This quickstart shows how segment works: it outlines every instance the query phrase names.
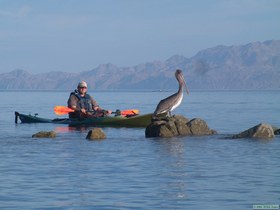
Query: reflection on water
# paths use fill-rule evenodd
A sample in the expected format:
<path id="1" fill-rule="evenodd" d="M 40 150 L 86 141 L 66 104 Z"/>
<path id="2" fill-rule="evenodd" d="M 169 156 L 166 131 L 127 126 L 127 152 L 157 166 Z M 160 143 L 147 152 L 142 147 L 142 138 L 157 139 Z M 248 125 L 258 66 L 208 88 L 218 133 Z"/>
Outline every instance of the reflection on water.
<path id="1" fill-rule="evenodd" d="M 179 138 L 167 139 L 159 140 L 155 139 L 151 141 L 156 141 L 157 147 L 154 154 L 157 156 L 156 162 L 162 165 L 160 176 L 164 176 L 164 178 L 169 181 L 162 183 L 162 192 L 165 192 L 165 197 L 172 197 L 175 199 L 180 199 L 182 203 L 181 199 L 186 198 L 187 194 L 187 183 L 186 185 L 187 169 L 186 153 L 185 144 L 181 141 L 184 139 Z M 171 192 L 170 189 L 174 189 Z"/>
<path id="2" fill-rule="evenodd" d="M 67 133 L 73 131 L 79 131 L 83 132 L 88 130 L 92 127 L 88 126 L 55 126 L 54 131 L 57 133 Z"/>

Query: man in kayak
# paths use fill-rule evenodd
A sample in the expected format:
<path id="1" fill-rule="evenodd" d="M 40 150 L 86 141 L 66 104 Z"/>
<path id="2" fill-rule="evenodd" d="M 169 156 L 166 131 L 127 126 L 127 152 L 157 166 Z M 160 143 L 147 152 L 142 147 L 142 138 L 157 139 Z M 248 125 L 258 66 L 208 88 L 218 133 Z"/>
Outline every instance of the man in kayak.
<path id="1" fill-rule="evenodd" d="M 93 97 L 88 94 L 87 93 L 87 84 L 85 81 L 81 81 L 78 85 L 76 90 L 70 94 L 68 101 L 68 107 L 76 111 L 74 112 L 70 112 L 69 114 L 69 118 L 79 118 L 98 117 L 102 117 L 102 116 L 111 114 L 113 112 L 110 110 L 103 110 L 97 103 L 93 98 Z"/>

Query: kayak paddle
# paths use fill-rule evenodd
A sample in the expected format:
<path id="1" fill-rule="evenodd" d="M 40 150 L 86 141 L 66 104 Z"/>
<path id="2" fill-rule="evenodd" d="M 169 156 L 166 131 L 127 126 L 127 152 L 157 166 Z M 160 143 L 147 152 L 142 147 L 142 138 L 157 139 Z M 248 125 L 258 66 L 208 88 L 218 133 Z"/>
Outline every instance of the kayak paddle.
<path id="1" fill-rule="evenodd" d="M 59 115 L 63 115 L 71 113 L 69 112 L 74 112 L 74 110 L 68 107 L 64 106 L 55 106 L 54 109 L 55 114 Z M 122 111 L 118 110 L 115 112 L 111 112 L 114 113 L 115 113 L 126 116 L 127 115 L 134 115 L 139 114 L 139 110 L 135 109 L 131 109 L 133 110 L 124 110 Z"/>
<path id="2" fill-rule="evenodd" d="M 71 112 L 72 112 L 76 111 L 68 107 L 64 106 L 55 106 L 54 109 L 55 114 L 59 115 L 63 115 L 67 114 Z"/>

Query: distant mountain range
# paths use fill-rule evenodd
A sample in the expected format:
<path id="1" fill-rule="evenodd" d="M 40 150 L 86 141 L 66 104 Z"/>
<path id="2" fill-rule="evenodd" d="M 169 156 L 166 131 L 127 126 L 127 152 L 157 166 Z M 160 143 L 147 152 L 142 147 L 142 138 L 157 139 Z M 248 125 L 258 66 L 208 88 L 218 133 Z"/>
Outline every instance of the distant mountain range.
<path id="1" fill-rule="evenodd" d="M 241 89 L 280 89 L 280 40 L 274 40 L 275 41 L 256 42 L 238 46 L 218 46 L 200 51 L 194 56 L 189 58 L 179 55 L 175 55 L 164 61 L 159 61 L 149 62 L 130 67 L 119 67 L 113 64 L 103 64 L 89 71 L 82 71 L 77 73 L 57 72 L 52 72 L 36 74 L 31 74 L 24 70 L 16 70 L 6 73 L 0 74 L 0 89 L 9 90 L 70 90 L 74 89 L 79 81 L 83 80 L 87 81 L 90 87 L 99 90 L 106 90 L 127 89 L 142 90 L 149 89 L 156 90 L 175 89 L 179 86 L 174 76 L 175 69 L 182 69 L 189 89 L 216 90 Z"/>

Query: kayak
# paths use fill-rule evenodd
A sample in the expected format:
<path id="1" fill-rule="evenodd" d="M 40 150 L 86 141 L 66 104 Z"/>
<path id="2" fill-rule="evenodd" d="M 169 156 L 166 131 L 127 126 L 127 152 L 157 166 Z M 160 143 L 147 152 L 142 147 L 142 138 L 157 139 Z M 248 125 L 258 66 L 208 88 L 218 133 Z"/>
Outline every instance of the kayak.
<path id="1" fill-rule="evenodd" d="M 63 124 L 67 124 L 71 126 L 99 126 L 120 127 L 146 127 L 151 123 L 152 117 L 152 113 L 148 114 L 131 116 L 106 116 L 102 117 L 86 118 L 79 119 L 61 118 L 50 119 L 38 117 L 38 115 L 37 114 L 33 115 L 29 114 L 22 114 L 18 112 L 15 112 L 15 123 L 18 123 L 18 119 L 20 119 L 21 123 L 46 123 Z"/>

